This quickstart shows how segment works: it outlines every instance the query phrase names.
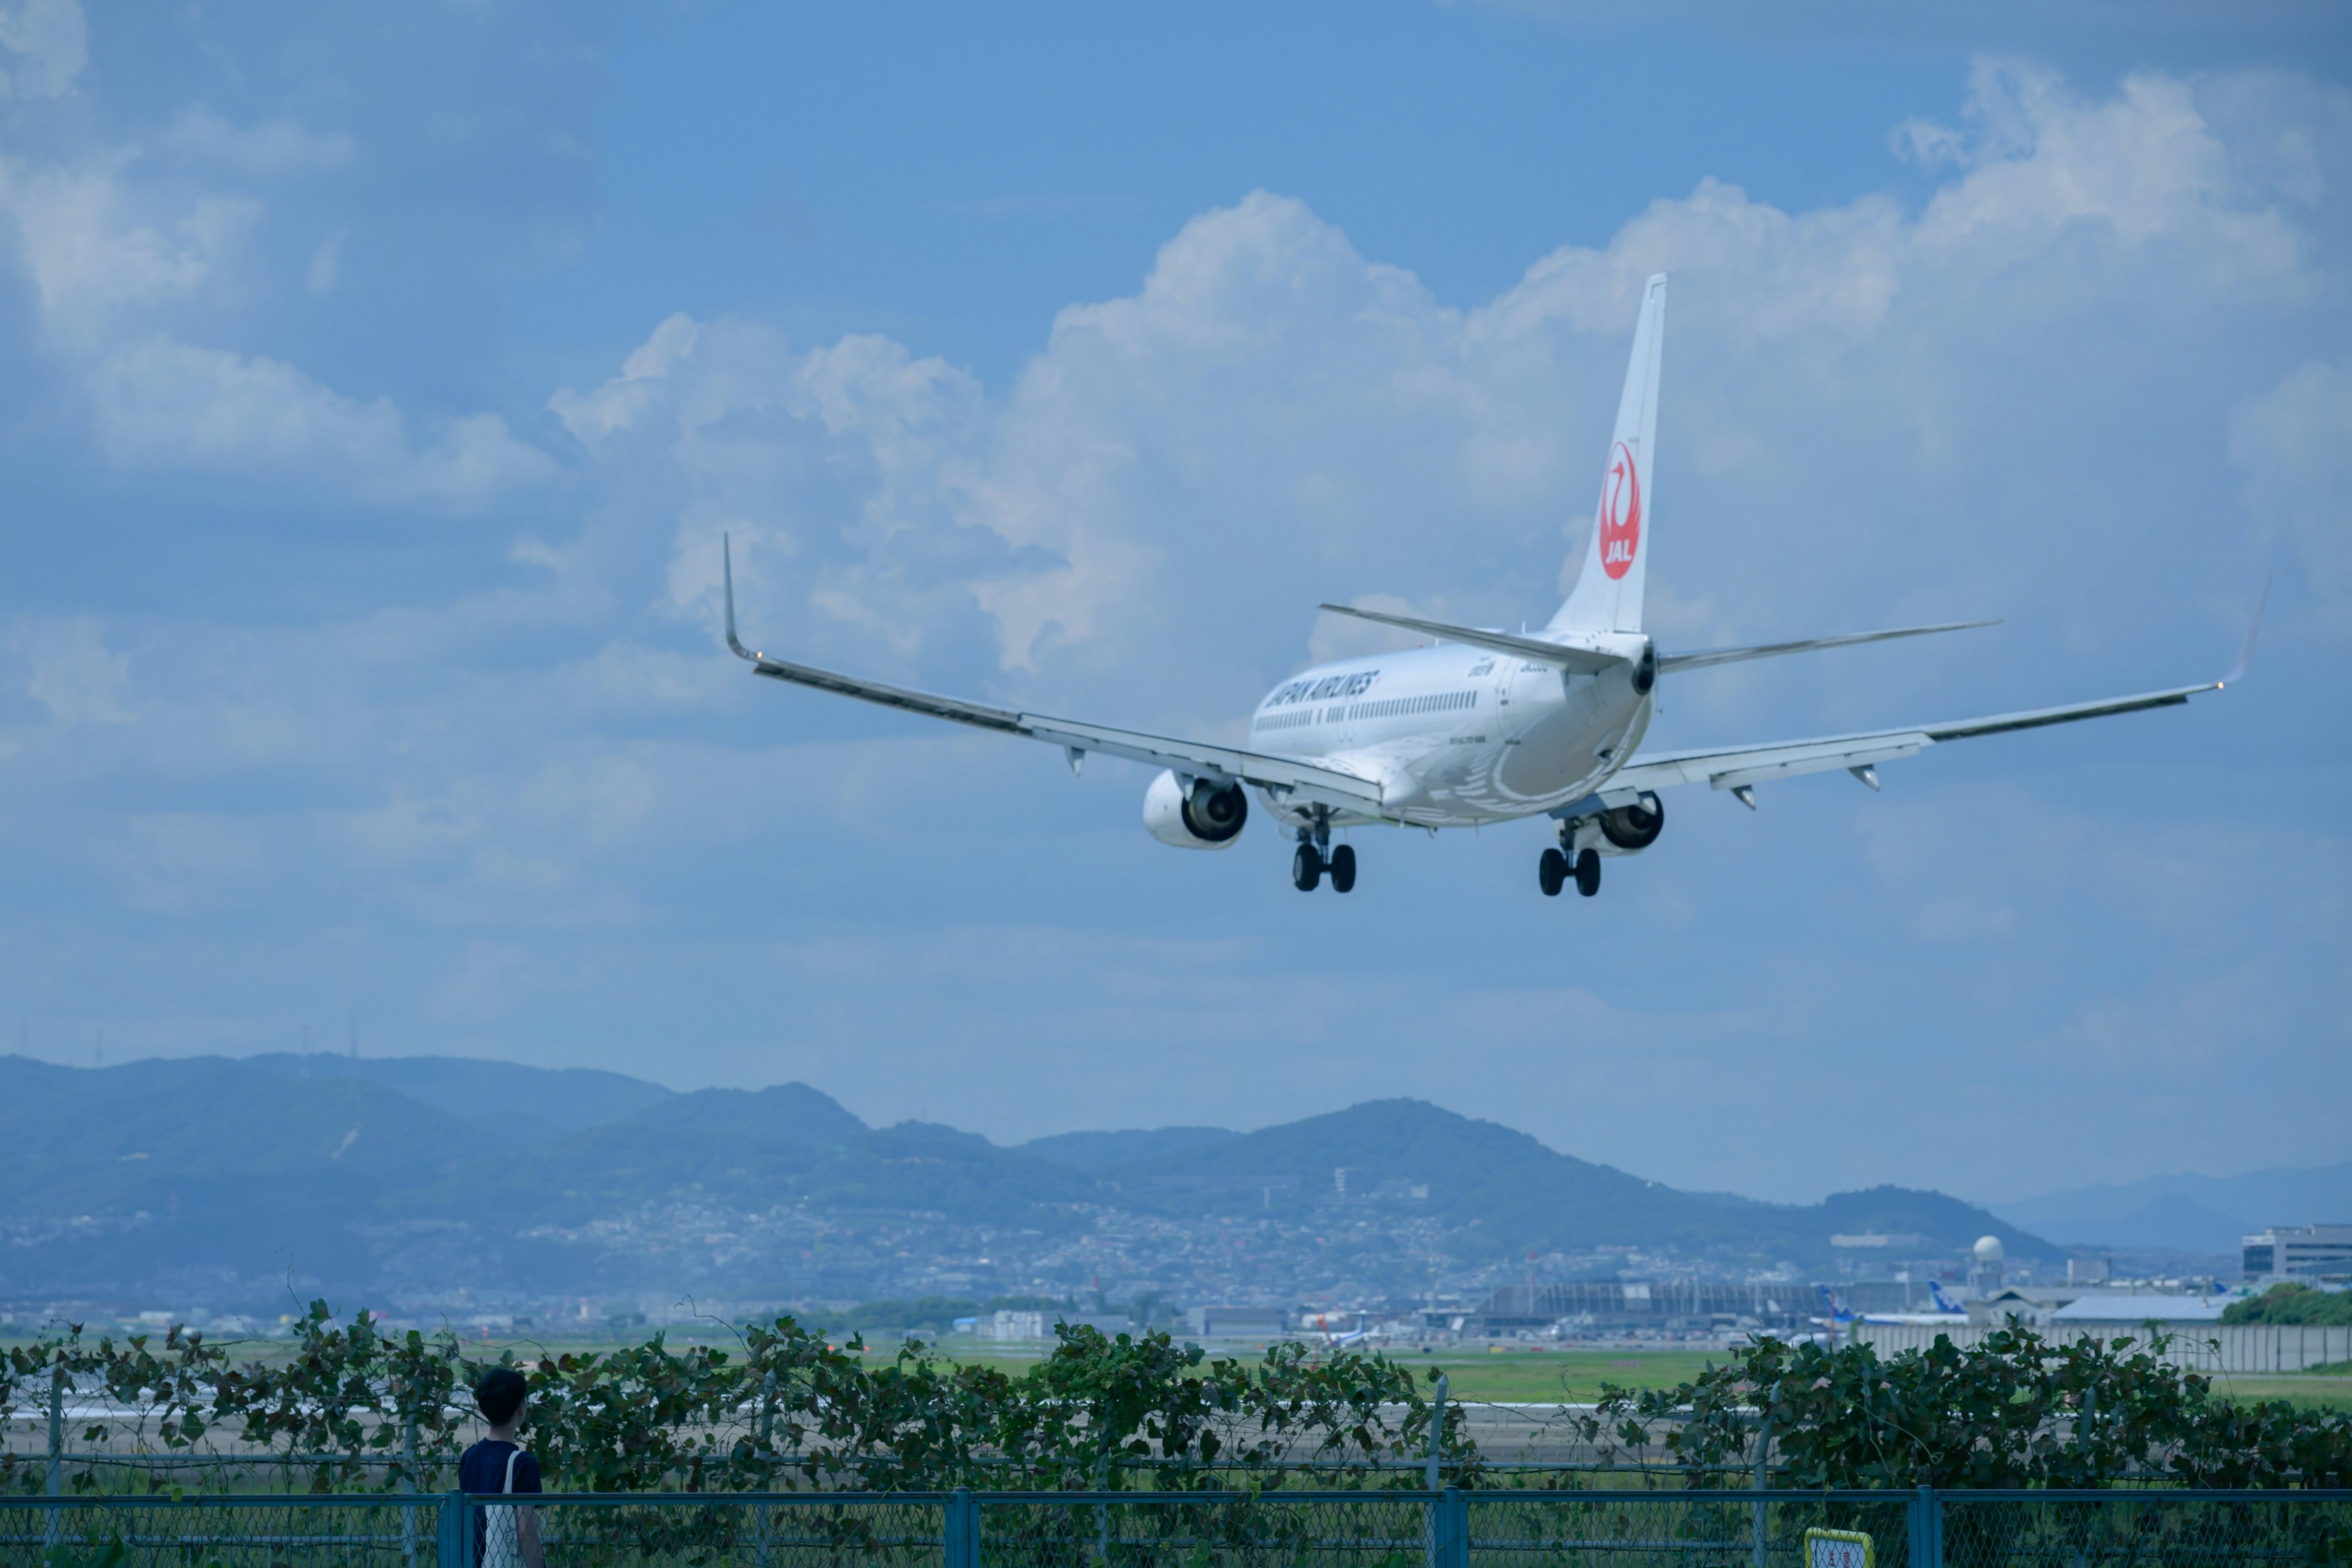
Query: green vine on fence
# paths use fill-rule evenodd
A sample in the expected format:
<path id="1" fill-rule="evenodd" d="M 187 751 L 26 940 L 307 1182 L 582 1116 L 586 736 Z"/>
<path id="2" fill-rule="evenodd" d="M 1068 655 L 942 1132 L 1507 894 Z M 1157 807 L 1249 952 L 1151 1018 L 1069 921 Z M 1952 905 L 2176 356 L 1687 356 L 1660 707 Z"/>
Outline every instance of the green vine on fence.
<path id="1" fill-rule="evenodd" d="M 1328 1483 L 1419 1486 L 1435 1407 L 1410 1370 L 1379 1353 L 1277 1345 L 1257 1362 L 1216 1358 L 1164 1332 L 1112 1335 L 1066 1325 L 1052 1352 L 1023 1372 L 954 1363 L 914 1340 L 878 1358 L 856 1339 L 838 1346 L 788 1316 L 742 1329 L 736 1346 L 672 1349 L 663 1335 L 613 1352 L 470 1359 L 454 1332 L 391 1331 L 364 1310 L 343 1321 L 319 1300 L 281 1350 L 237 1355 L 184 1331 L 91 1342 L 77 1325 L 0 1354 L 0 1418 L 38 1415 L 57 1386 L 114 1414 L 85 1422 L 72 1437 L 186 1456 L 226 1438 L 274 1458 L 283 1477 L 318 1491 L 432 1489 L 477 1426 L 468 1390 L 493 1365 L 522 1369 L 532 1393 L 527 1436 L 551 1489 L 604 1492 L 785 1489 L 1101 1490 L 1278 1485 L 1303 1468 Z M 1946 1340 L 1881 1361 L 1874 1348 L 1758 1342 L 1675 1389 L 1608 1388 L 1591 1410 L 1561 1409 L 1551 1427 L 1609 1462 L 1680 1467 L 1697 1484 L 1745 1484 L 1769 1431 L 1770 1479 L 1799 1488 L 2084 1487 L 2130 1481 L 2253 1488 L 2352 1485 L 2352 1415 L 2228 1398 L 2209 1377 L 2168 1363 L 2164 1339 L 2055 1342 L 2011 1327 L 1964 1351 Z M 1479 1486 L 1493 1475 L 1456 1404 L 1447 1405 L 1437 1447 L 1449 1483 Z M 77 1453 L 69 1482 L 78 1492 L 121 1482 L 121 1459 Z M 43 1455 L 0 1454 L 0 1484 L 22 1492 L 45 1484 Z M 151 1489 L 179 1484 L 150 1468 Z"/>
<path id="2" fill-rule="evenodd" d="M 1605 1454 L 1637 1460 L 1656 1455 L 1704 1473 L 1752 1469 L 1760 1436 L 1769 1431 L 1771 1474 L 1780 1484 L 1802 1488 L 1948 1488 L 2095 1487 L 2133 1478 L 2212 1488 L 2352 1485 L 2352 1415 L 2299 1409 L 2285 1401 L 2236 1403 L 2216 1393 L 2212 1378 L 2167 1362 L 2168 1336 L 2054 1342 L 2023 1327 L 2010 1327 L 1964 1351 L 1939 1334 L 1931 1346 L 1881 1360 L 1873 1346 L 1759 1342 L 1676 1388 L 1640 1391 L 1608 1385 L 1592 1412 L 1569 1424 Z"/>

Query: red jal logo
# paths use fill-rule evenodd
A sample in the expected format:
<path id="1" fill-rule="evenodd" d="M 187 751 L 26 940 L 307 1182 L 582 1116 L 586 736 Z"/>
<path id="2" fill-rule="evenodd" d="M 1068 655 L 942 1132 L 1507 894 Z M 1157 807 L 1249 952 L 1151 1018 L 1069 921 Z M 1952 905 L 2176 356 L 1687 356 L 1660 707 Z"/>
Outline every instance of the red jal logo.
<path id="1" fill-rule="evenodd" d="M 1605 479 L 1599 523 L 1601 563 L 1606 575 L 1613 580 L 1622 579 L 1631 568 L 1639 549 L 1641 524 L 1641 491 L 1634 460 L 1623 442 L 1615 445 Z"/>

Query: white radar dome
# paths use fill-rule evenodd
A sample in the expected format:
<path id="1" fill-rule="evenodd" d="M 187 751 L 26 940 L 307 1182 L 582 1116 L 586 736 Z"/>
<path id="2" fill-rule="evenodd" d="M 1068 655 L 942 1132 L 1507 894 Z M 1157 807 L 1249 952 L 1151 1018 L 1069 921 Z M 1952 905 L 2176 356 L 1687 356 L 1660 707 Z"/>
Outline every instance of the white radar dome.
<path id="1" fill-rule="evenodd" d="M 1979 1238 L 1974 1243 L 1972 1250 L 1974 1260 L 1980 1265 L 1997 1264 L 2004 1260 L 2005 1250 L 2001 1242 L 1997 1237 L 1988 1235 Z"/>

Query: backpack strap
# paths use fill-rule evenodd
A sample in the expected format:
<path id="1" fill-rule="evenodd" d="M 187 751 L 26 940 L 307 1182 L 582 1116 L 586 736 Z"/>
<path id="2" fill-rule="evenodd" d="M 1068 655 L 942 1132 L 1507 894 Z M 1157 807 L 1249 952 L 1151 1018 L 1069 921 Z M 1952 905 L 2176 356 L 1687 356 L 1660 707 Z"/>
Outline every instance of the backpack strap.
<path id="1" fill-rule="evenodd" d="M 510 1452 L 505 1469 L 502 1493 L 511 1494 L 513 1490 L 515 1467 L 522 1454 L 521 1447 L 518 1447 Z"/>

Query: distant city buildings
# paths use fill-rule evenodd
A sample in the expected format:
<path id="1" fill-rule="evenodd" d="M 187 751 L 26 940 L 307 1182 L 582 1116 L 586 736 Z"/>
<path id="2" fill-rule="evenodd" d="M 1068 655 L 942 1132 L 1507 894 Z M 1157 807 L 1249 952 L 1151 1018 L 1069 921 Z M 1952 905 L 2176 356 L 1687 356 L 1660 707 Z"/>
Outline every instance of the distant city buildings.
<path id="1" fill-rule="evenodd" d="M 2313 1281 L 2352 1279 L 2352 1225 L 2310 1225 L 2298 1226 L 2276 1226 L 2243 1238 L 2242 1270 L 2246 1283 L 2258 1289 L 2286 1280 Z"/>

